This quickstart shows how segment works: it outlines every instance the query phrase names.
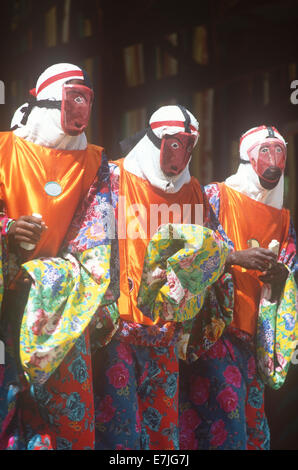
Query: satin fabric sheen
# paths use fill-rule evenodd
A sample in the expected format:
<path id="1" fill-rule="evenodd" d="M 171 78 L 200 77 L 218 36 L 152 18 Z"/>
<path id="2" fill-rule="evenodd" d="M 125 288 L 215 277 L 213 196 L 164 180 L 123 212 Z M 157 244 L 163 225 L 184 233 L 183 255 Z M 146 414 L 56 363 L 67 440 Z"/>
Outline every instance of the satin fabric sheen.
<path id="1" fill-rule="evenodd" d="M 269 243 L 274 239 L 280 241 L 280 251 L 287 238 L 290 221 L 290 212 L 286 209 L 280 210 L 257 201 L 239 192 L 232 189 L 223 183 L 219 183 L 221 201 L 219 219 L 225 231 L 234 244 L 236 250 L 243 250 L 250 247 L 249 240 L 256 240 L 259 246 L 263 248 L 268 248 Z M 232 266 L 231 271 L 234 280 L 235 290 L 235 295 L 234 318 L 231 325 L 253 335 L 255 334 L 257 315 L 262 283 L 257 277 L 261 275 L 261 271 L 247 270 L 239 266 Z"/>
<path id="2" fill-rule="evenodd" d="M 39 256 L 55 256 L 63 240 L 76 208 L 87 192 L 93 180 L 100 165 L 102 148 L 89 144 L 86 150 L 59 150 L 37 145 L 16 136 L 11 132 L 0 133 L 0 168 L 1 198 L 5 204 L 8 216 L 16 219 L 23 215 L 30 215 L 35 212 L 41 214 L 48 228 L 43 234 L 34 251 L 30 252 L 30 259 Z M 61 185 L 62 193 L 58 196 L 50 196 L 44 191 L 45 184 L 53 181 L 57 182 Z"/>
<path id="3" fill-rule="evenodd" d="M 195 223 L 195 204 L 203 204 L 203 197 L 199 182 L 195 178 L 191 178 L 191 181 L 183 186 L 177 193 L 170 194 L 153 187 L 149 182 L 123 169 L 123 159 L 116 162 L 120 168 L 120 191 L 119 196 L 124 197 L 125 205 L 118 206 L 118 226 L 120 266 L 120 297 L 118 301 L 120 316 L 123 320 L 135 322 L 139 324 L 150 325 L 161 322 L 158 319 L 154 322 L 150 319 L 144 316 L 137 306 L 137 298 L 142 274 L 143 264 L 147 246 L 150 240 L 150 230 L 154 230 L 152 222 L 152 215 L 150 218 L 150 206 L 154 204 L 159 205 L 164 204 L 169 207 L 175 204 L 179 206 L 183 215 L 183 204 L 191 204 L 191 215 L 189 223 Z M 126 235 L 137 233 L 134 229 L 136 222 L 139 223 L 139 229 L 140 237 L 134 239 Z M 179 221 L 173 219 L 173 214 L 169 211 L 169 218 L 168 222 L 179 223 Z M 156 230 L 162 221 L 160 216 L 157 220 Z M 137 212 L 137 207 L 142 209 L 140 213 Z M 156 211 L 155 207 L 152 212 Z"/>

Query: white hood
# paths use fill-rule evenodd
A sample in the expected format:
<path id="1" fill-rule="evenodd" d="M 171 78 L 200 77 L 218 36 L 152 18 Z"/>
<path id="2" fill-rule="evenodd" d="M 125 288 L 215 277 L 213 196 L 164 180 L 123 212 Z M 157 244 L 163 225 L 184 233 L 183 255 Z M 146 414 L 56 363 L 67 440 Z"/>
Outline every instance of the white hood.
<path id="1" fill-rule="evenodd" d="M 58 109 L 54 109 L 34 107 L 28 117 L 27 123 L 24 126 L 21 122 L 24 115 L 24 110 L 29 104 L 25 103 L 16 110 L 11 122 L 11 128 L 18 126 L 13 132 L 18 136 L 24 139 L 39 145 L 64 150 L 84 150 L 87 146 L 87 139 L 85 133 L 75 136 L 66 135 L 62 129 L 61 124 L 61 111 Z M 75 65 L 64 63 L 60 63 L 47 68 L 40 76 L 36 84 L 36 88 L 30 92 L 36 97 L 37 101 L 42 100 L 47 100 L 62 101 L 62 85 L 69 80 L 74 79 L 85 79 L 81 69 Z"/>
<path id="2" fill-rule="evenodd" d="M 173 177 L 166 176 L 162 171 L 160 165 L 160 149 L 156 147 L 146 134 L 126 156 L 124 162 L 124 168 L 128 171 L 140 177 L 149 181 L 151 185 L 160 189 L 168 193 L 174 193 L 179 191 L 183 185 L 190 181 L 189 164 L 186 167 L 180 174 Z M 179 132 L 184 132 L 184 126 L 185 118 L 180 108 L 174 105 L 160 107 L 151 117 L 149 124 L 154 134 L 160 139 L 166 134 L 171 135 L 175 134 Z M 199 124 L 193 115 L 188 110 L 187 112 L 190 118 L 190 123 L 191 133 L 196 136 L 196 145 L 199 135 Z"/>
<path id="3" fill-rule="evenodd" d="M 276 187 L 271 190 L 266 189 L 261 186 L 258 175 L 257 174 L 250 163 L 240 163 L 240 164 L 236 173 L 225 180 L 226 185 L 242 193 L 255 200 L 276 208 L 280 210 L 283 206 L 284 184 L 284 175 L 282 175 Z M 251 129 L 244 134 L 241 138 L 239 151 L 241 160 L 249 161 L 247 150 L 257 142 L 263 142 L 268 136 L 267 126 L 260 126 Z M 274 135 L 286 146 L 286 143 L 284 139 L 274 127 Z"/>

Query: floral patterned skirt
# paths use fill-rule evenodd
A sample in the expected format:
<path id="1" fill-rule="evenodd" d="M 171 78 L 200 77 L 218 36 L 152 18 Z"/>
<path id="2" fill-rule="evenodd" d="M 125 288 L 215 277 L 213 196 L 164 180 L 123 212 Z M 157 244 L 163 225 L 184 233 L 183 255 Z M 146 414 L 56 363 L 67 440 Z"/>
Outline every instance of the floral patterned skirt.
<path id="1" fill-rule="evenodd" d="M 178 358 L 176 349 L 177 333 L 176 328 L 145 327 L 128 324 L 123 326 L 122 335 L 113 338 L 109 345 L 99 349 L 91 355 L 90 340 L 88 330 L 81 336 L 61 364 L 46 383 L 29 385 L 18 368 L 13 354 L 9 354 L 10 348 L 7 340 L 5 367 L 0 365 L 0 449 L 25 450 L 55 449 L 59 450 L 112 449 L 178 449 Z"/>
<path id="2" fill-rule="evenodd" d="M 162 346 L 145 346 L 136 345 L 114 338 L 104 351 L 99 351 L 95 360 L 96 364 L 94 368 L 101 378 L 96 391 L 95 416 L 96 449 L 120 449 L 139 450 L 178 449 L 178 361 L 176 347 L 172 345 L 166 347 Z"/>
<path id="3" fill-rule="evenodd" d="M 88 329 L 79 339 L 64 361 L 46 383 L 42 385 L 36 384 L 29 386 L 22 375 L 15 367 L 15 359 L 7 353 L 5 365 L 0 376 L 0 425 L 0 449 L 17 450 L 82 450 L 93 449 L 95 437 L 94 428 L 94 406 L 92 380 L 92 370 Z"/>
<path id="4" fill-rule="evenodd" d="M 179 393 L 179 429 L 180 449 L 194 449 L 236 450 L 269 449 L 269 431 L 266 417 L 264 411 L 264 385 L 257 376 L 255 359 L 251 339 L 248 335 L 230 327 L 211 349 L 202 355 L 198 360 L 193 363 L 180 362 Z"/>

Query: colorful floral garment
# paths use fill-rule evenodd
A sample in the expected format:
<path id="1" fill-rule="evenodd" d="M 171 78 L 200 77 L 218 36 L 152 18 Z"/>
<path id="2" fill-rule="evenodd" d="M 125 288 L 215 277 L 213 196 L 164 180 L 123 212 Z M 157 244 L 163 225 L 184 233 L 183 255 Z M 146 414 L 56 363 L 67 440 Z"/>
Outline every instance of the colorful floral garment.
<path id="1" fill-rule="evenodd" d="M 293 353 L 295 349 L 298 337 L 297 300 L 297 287 L 295 281 L 295 275 L 298 271 L 298 262 L 296 254 L 296 240 L 295 231 L 292 222 L 290 222 L 288 231 L 281 239 L 281 248 L 277 262 L 283 263 L 289 269 L 289 274 L 283 289 L 279 300 L 271 303 L 268 299 L 270 298 L 269 286 L 263 285 L 259 293 L 259 302 L 255 316 L 257 316 L 256 326 L 254 335 L 256 336 L 256 354 L 259 373 L 265 383 L 276 389 L 280 387 L 284 383 L 291 359 Z M 221 190 L 225 194 L 225 185 L 211 184 L 205 188 L 211 204 L 218 217 L 221 218 L 220 204 Z M 254 210 L 260 207 L 263 215 L 264 209 L 262 204 L 252 201 Z M 250 198 L 247 198 L 244 207 L 248 205 Z M 277 215 L 275 211 L 272 215 Z"/>
<path id="2" fill-rule="evenodd" d="M 207 289 L 211 285 L 215 283 L 223 273 L 228 249 L 227 245 L 210 229 L 200 226 L 189 224 L 182 225 L 178 224 L 165 224 L 158 229 L 149 243 L 143 265 L 143 272 L 138 297 L 138 306 L 143 314 L 154 320 L 161 319 L 165 321 L 174 321 L 181 322 L 191 319 L 201 310 Z"/>
<path id="3" fill-rule="evenodd" d="M 146 305 L 143 313 L 157 316 L 167 321 L 163 324 L 151 325 L 144 325 L 121 321 L 118 331 L 107 346 L 97 354 L 98 362 L 93 368 L 101 379 L 96 400 L 96 449 L 130 449 L 159 450 L 178 449 L 178 376 L 179 378 L 177 343 L 182 331 L 180 324 L 169 322 L 169 306 L 173 308 L 172 320 L 183 314 L 183 309 L 188 308 L 191 317 L 201 309 L 206 288 L 219 277 L 223 270 L 228 249 L 223 242 L 217 240 L 211 230 L 190 225 L 186 227 L 173 224 L 160 229 L 149 244 L 144 263 L 143 276 L 139 293 L 139 304 L 141 308 Z M 184 302 L 183 306 L 179 305 L 177 297 L 173 298 L 169 278 L 174 273 L 180 288 L 181 298 Z M 163 266 L 165 275 L 152 286 L 148 278 Z M 180 234 L 180 238 L 166 238 L 169 229 Z M 167 318 L 163 318 L 165 305 L 168 305 Z M 182 260 L 183 270 L 177 261 Z M 185 305 L 185 298 L 188 298 L 189 305 Z M 193 288 L 189 288 L 189 282 L 193 282 Z M 204 269 L 209 260 L 210 265 Z M 187 282 L 184 276 L 188 273 Z M 158 300 L 161 294 L 163 301 Z"/>
<path id="4" fill-rule="evenodd" d="M 98 310 L 98 306 L 112 303 L 118 297 L 119 287 L 117 281 L 118 271 L 116 245 L 109 237 L 109 227 L 114 223 L 113 214 L 111 210 L 111 195 L 109 185 L 109 174 L 107 170 L 107 160 L 100 170 L 98 178 L 99 184 L 95 191 L 93 186 L 83 205 L 79 219 L 75 218 L 66 241 L 68 249 L 61 258 L 45 258 L 33 260 L 23 265 L 26 270 L 33 280 L 22 322 L 20 341 L 20 354 L 23 367 L 31 382 L 44 383 L 63 360 L 94 317 L 103 312 Z M 107 343 L 117 328 L 118 316 L 115 311 L 115 315 L 101 315 L 102 346 Z"/>
<path id="5" fill-rule="evenodd" d="M 295 351 L 298 341 L 298 321 L 297 317 L 298 307 L 298 292 L 293 273 L 290 272 L 284 286 L 280 301 L 270 302 L 264 298 L 261 299 L 259 309 L 256 338 L 256 352 L 258 369 L 263 382 L 274 389 L 278 389 L 284 384 L 294 351 Z"/>
<path id="6" fill-rule="evenodd" d="M 165 450 L 178 448 L 178 428 L 177 424 L 178 404 L 178 367 L 177 352 L 175 346 L 167 343 L 152 347 L 139 346 L 115 337 L 104 350 L 102 354 L 98 354 L 96 370 L 101 377 L 101 381 L 96 399 L 95 425 L 96 429 L 96 449 L 105 449 L 150 450 L 155 449 Z"/>
<path id="7" fill-rule="evenodd" d="M 188 319 L 201 309 L 203 290 L 218 278 L 223 271 L 224 264 L 228 249 L 222 242 L 220 235 L 216 235 L 206 228 L 200 229 L 191 225 L 184 227 L 171 224 L 160 229 L 149 243 L 144 260 L 143 271 L 140 288 L 138 292 L 138 305 L 143 314 L 156 322 L 149 325 L 121 319 L 118 330 L 108 345 L 97 355 L 99 366 L 94 367 L 102 378 L 97 394 L 96 409 L 96 449 L 179 449 L 177 430 L 178 418 L 178 356 L 177 346 L 183 332 L 181 320 L 185 319 L 183 310 L 189 301 Z M 217 227 L 210 207 L 205 198 L 206 219 L 205 224 L 212 228 Z M 118 174 L 116 170 L 111 177 L 112 187 L 117 188 L 117 178 Z M 201 264 L 203 269 L 196 272 L 192 262 Z M 183 236 L 175 238 L 173 233 L 179 228 Z M 164 306 L 170 306 L 174 309 L 170 314 L 164 311 Z M 184 270 L 179 264 L 179 260 L 183 261 Z M 208 265 L 209 260 L 209 268 L 204 268 L 204 261 Z M 172 282 L 171 275 L 175 276 L 176 282 Z M 225 247 L 220 255 L 220 246 Z M 179 289 L 180 297 L 176 295 Z M 163 230 L 168 233 L 164 236 Z M 203 236 L 200 244 L 200 235 Z"/>
<path id="8" fill-rule="evenodd" d="M 119 285 L 116 268 L 110 270 L 110 284 L 105 281 L 100 264 L 96 264 L 96 249 L 102 256 L 102 247 L 111 258 L 113 266 L 118 266 L 117 244 L 109 241 L 109 236 L 101 238 L 108 233 L 111 204 L 117 218 L 117 210 L 119 179 L 115 165 L 111 164 L 110 171 L 101 174 L 100 191 L 94 183 L 83 206 L 74 219 L 66 245 L 74 259 L 67 255 L 58 259 L 43 259 L 31 262 L 25 266 L 36 282 L 32 288 L 23 322 L 21 341 L 22 359 L 28 378 L 31 382 L 30 390 L 22 383 L 19 387 L 23 404 L 21 417 L 25 427 L 15 417 L 20 407 L 17 393 L 16 414 L 3 428 L 2 439 L 3 448 L 22 448 L 84 449 L 89 448 L 178 449 L 177 423 L 178 419 L 178 368 L 177 345 L 182 332 L 181 324 L 174 321 L 149 326 L 122 320 L 118 322 L 117 304 L 113 302 L 117 296 Z M 210 260 L 214 254 L 214 262 L 209 268 L 215 271 L 205 282 L 213 283 L 222 272 L 227 252 L 226 245 L 212 233 L 210 241 L 222 249 L 209 255 Z M 82 278 L 90 282 L 90 275 L 98 284 L 103 281 L 103 291 L 97 294 L 95 287 L 93 296 L 85 295 L 80 288 Z M 205 223 L 209 228 L 218 230 L 215 219 L 205 197 L 206 215 Z M 80 300 L 75 325 L 64 320 L 71 314 L 76 298 Z M 107 199 L 110 193 L 105 181 L 110 176 L 111 199 Z M 38 352 L 46 353 L 39 357 L 33 356 Z M 79 333 L 73 339 L 73 330 Z M 98 309 L 98 303 L 101 298 L 102 306 Z M 89 347 L 92 352 L 92 369 Z M 106 263 L 105 258 L 101 256 L 102 263 Z"/>
<path id="9" fill-rule="evenodd" d="M 192 326 L 192 331 L 186 357 L 190 363 L 181 363 L 180 388 L 180 443 L 183 448 L 207 449 L 269 449 L 269 431 L 264 411 L 264 383 L 259 373 L 255 346 L 253 337 L 236 328 L 229 327 L 222 336 L 209 351 L 202 353 L 201 340 L 195 324 L 201 319 L 197 317 Z M 291 223 L 288 235 L 279 256 L 279 261 L 287 265 L 292 272 L 297 272 L 297 259 L 295 255 L 295 232 Z M 216 216 L 220 215 L 220 193 L 218 184 L 212 184 L 204 188 Z M 199 383 L 202 376 L 202 386 L 206 391 L 206 399 L 196 398 L 191 384 Z M 185 411 L 198 423 L 191 431 L 187 432 L 183 415 Z M 291 298 L 291 310 L 295 309 L 295 290 L 293 285 L 288 293 Z M 277 333 L 283 335 L 287 325 L 293 333 L 294 322 L 287 324 L 282 320 L 284 327 Z M 273 351 L 275 336 L 264 334 L 263 339 L 269 339 Z M 234 384 L 226 377 L 232 373 L 239 378 Z M 290 333 L 288 340 L 292 342 Z M 266 328 L 266 321 L 262 326 Z M 268 323 L 267 334 L 270 325 Z"/>
<path id="10" fill-rule="evenodd" d="M 206 352 L 202 354 L 198 360 L 191 364 L 181 361 L 180 366 L 180 385 L 179 404 L 180 420 L 179 424 L 180 432 L 180 449 L 203 450 L 226 450 L 269 449 L 269 431 L 267 422 L 264 412 L 264 403 L 263 398 L 264 386 L 257 374 L 253 343 L 248 335 L 232 329 L 228 328 L 218 341 Z"/>
<path id="11" fill-rule="evenodd" d="M 18 385 L 14 384 L 9 385 L 8 402 L 9 410 L 13 410 L 12 418 L 7 414 L 6 421 L 2 425 L 1 447 L 10 450 L 78 450 L 94 448 L 95 437 L 94 432 L 94 410 L 92 380 L 92 372 L 89 339 L 88 331 L 80 337 L 80 338 L 60 366 L 45 384 L 34 384 L 30 387 L 20 376 Z"/>
<path id="12" fill-rule="evenodd" d="M 117 327 L 118 313 L 115 309 L 99 310 L 99 304 L 113 303 L 117 297 L 119 287 L 118 282 L 113 282 L 118 279 L 117 246 L 109 239 L 107 218 L 104 227 L 99 218 L 97 207 L 109 206 L 110 197 L 109 176 L 106 156 L 100 168 L 98 178 L 89 192 L 79 212 L 79 217 L 75 218 L 67 241 L 68 253 L 65 258 L 45 259 L 36 260 L 28 263 L 27 268 L 36 282 L 31 286 L 28 307 L 24 316 L 20 346 L 27 377 L 32 383 L 31 387 L 25 379 L 18 359 L 19 351 L 15 347 L 19 331 L 17 327 L 15 334 L 11 334 L 11 325 L 17 325 L 21 318 L 27 298 L 27 291 L 23 299 L 18 295 L 12 295 L 13 304 L 4 306 L 11 316 L 6 316 L 7 324 L 3 325 L 2 332 L 6 348 L 6 359 L 5 366 L 1 366 L 0 417 L 1 432 L 0 437 L 0 448 L 26 449 L 45 448 L 68 448 L 77 449 L 94 448 L 94 417 L 92 372 L 88 325 L 90 328 L 92 340 L 101 345 L 107 343 Z M 66 322 L 69 312 L 73 312 L 71 321 Z M 59 332 L 55 343 L 53 339 L 55 332 Z M 40 357 L 33 355 L 42 352 Z M 106 267 L 104 273 L 101 267 Z"/>

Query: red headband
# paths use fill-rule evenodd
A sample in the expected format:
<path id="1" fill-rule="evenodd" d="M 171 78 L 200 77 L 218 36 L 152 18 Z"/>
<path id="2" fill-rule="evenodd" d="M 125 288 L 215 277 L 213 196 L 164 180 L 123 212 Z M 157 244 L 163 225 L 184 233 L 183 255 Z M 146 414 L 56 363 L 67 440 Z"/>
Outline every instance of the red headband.
<path id="1" fill-rule="evenodd" d="M 184 128 L 185 124 L 184 121 L 158 121 L 150 124 L 151 128 L 153 129 L 165 126 L 180 127 Z M 190 125 L 190 129 L 193 131 L 198 133 L 197 129 L 194 126 Z"/>
<path id="2" fill-rule="evenodd" d="M 72 71 L 68 71 L 57 74 L 51 77 L 50 77 L 46 80 L 39 86 L 38 90 L 36 90 L 36 88 L 30 90 L 31 94 L 36 97 L 38 93 L 39 93 L 45 88 L 56 81 L 60 80 L 61 79 L 69 77 L 78 76 L 82 78 L 84 78 L 84 73 L 80 70 L 74 70 Z"/>

